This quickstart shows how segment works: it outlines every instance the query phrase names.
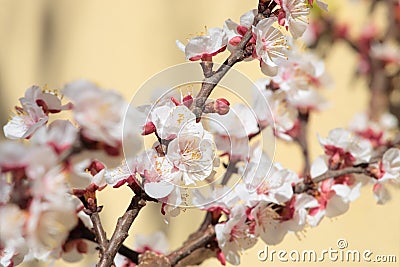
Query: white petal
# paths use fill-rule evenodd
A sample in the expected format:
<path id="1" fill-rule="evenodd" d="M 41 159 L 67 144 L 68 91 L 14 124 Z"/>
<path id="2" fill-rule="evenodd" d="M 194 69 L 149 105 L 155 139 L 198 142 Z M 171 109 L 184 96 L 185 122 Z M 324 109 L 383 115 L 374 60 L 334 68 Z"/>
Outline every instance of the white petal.
<path id="1" fill-rule="evenodd" d="M 317 226 L 325 215 L 325 210 L 319 210 L 316 214 L 312 215 L 308 215 L 307 218 L 308 224 L 312 227 L 313 227 Z"/>
<path id="2" fill-rule="evenodd" d="M 240 35 L 237 32 L 237 28 L 239 25 L 230 19 L 229 19 L 224 22 L 224 26 L 223 28 L 229 40 Z"/>
<path id="3" fill-rule="evenodd" d="M 240 17 L 240 25 L 244 26 L 249 28 L 253 23 L 255 15 L 257 14 L 257 10 L 255 9 L 254 9 L 247 12 Z"/>
<path id="4" fill-rule="evenodd" d="M 319 7 L 320 8 L 325 11 L 328 11 L 328 4 L 325 3 L 319 0 L 316 0 L 316 2 Z"/>
<path id="5" fill-rule="evenodd" d="M 384 204 L 391 199 L 389 192 L 384 185 L 385 184 L 375 184 L 373 188 L 374 197 L 376 200 L 378 204 Z"/>
<path id="6" fill-rule="evenodd" d="M 324 156 L 321 156 L 317 157 L 311 166 L 310 173 L 311 177 L 314 178 L 318 176 L 323 174 L 328 171 L 328 168 L 325 157 Z"/>
<path id="7" fill-rule="evenodd" d="M 294 21 L 293 19 L 290 19 L 289 22 L 289 30 L 292 35 L 294 39 L 301 37 L 307 28 L 307 24 L 305 22 L 297 20 L 298 21 Z"/>
<path id="8" fill-rule="evenodd" d="M 384 168 L 385 171 L 390 173 L 399 175 L 400 171 L 400 149 L 396 148 L 391 148 L 385 152 L 382 158 L 382 161 Z"/>
<path id="9" fill-rule="evenodd" d="M 329 217 L 334 217 L 342 214 L 346 212 L 349 208 L 349 202 L 345 202 L 342 197 L 336 195 L 331 198 L 328 201 L 326 208 L 326 216 Z"/>
<path id="10" fill-rule="evenodd" d="M 288 232 L 288 230 L 283 224 L 278 222 L 279 221 L 275 221 L 267 225 L 265 231 L 264 231 L 260 233 L 260 237 L 266 244 L 271 245 L 276 245 L 280 243 Z"/>
<path id="11" fill-rule="evenodd" d="M 277 75 L 278 71 L 278 67 L 276 66 L 268 65 L 263 62 L 261 62 L 261 69 L 264 74 L 268 76 L 272 76 L 270 77 Z"/>
<path id="12" fill-rule="evenodd" d="M 174 185 L 170 183 L 160 182 L 148 182 L 150 183 L 145 183 L 144 188 L 146 193 L 151 197 L 159 199 L 167 196 L 171 193 L 174 188 Z"/>
<path id="13" fill-rule="evenodd" d="M 179 49 L 183 52 L 185 52 L 185 45 L 181 42 L 178 40 L 176 40 L 176 44 L 178 48 Z"/>
<path id="14" fill-rule="evenodd" d="M 13 116 L 11 120 L 5 125 L 3 127 L 4 134 L 7 138 L 12 139 L 20 139 L 25 137 L 26 132 L 27 132 L 29 127 L 25 124 L 23 118 L 20 116 Z"/>

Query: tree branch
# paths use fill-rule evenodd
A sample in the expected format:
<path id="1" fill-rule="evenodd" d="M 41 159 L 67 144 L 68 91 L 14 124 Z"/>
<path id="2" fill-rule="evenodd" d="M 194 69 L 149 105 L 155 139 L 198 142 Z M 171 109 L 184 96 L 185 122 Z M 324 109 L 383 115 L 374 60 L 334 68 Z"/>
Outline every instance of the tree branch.
<path id="1" fill-rule="evenodd" d="M 178 264 L 178 262 L 192 254 L 195 250 L 206 247 L 206 245 L 212 241 L 215 237 L 215 230 L 214 226 L 210 225 L 203 231 L 199 231 L 191 235 L 188 240 L 183 245 L 183 246 L 176 250 L 170 253 L 167 257 L 172 267 Z"/>
<path id="2" fill-rule="evenodd" d="M 303 175 L 305 179 L 307 179 L 310 169 L 309 147 L 307 138 L 308 126 L 309 116 L 309 112 L 307 111 L 301 112 L 303 111 L 299 111 L 299 117 L 298 115 L 299 123 L 299 131 L 298 135 L 295 139 L 302 151 L 304 162 Z"/>
<path id="3" fill-rule="evenodd" d="M 100 219 L 99 212 L 95 211 L 97 212 L 94 212 L 89 215 L 91 220 L 93 224 L 93 229 L 96 236 L 96 240 L 97 240 L 99 244 L 101 256 L 105 251 L 106 246 L 107 248 L 108 242 L 107 238 Z"/>
<path id="4" fill-rule="evenodd" d="M 81 220 L 79 220 L 77 225 L 70 233 L 65 243 L 67 243 L 74 240 L 83 239 L 96 243 L 98 243 L 98 240 L 96 236 L 93 232 L 93 231 L 89 229 L 85 226 Z M 126 257 L 132 261 L 133 263 L 138 264 L 138 259 L 139 253 L 129 248 L 124 245 L 121 245 L 120 250 L 119 248 L 118 253 Z M 107 243 L 109 242 L 107 239 Z"/>
<path id="5" fill-rule="evenodd" d="M 108 244 L 108 242 L 105 231 L 104 231 L 99 214 L 103 207 L 97 205 L 96 189 L 92 190 L 87 189 L 83 191 L 82 195 L 77 195 L 81 201 L 84 207 L 83 211 L 89 216 L 91 221 L 93 225 L 93 231 L 100 249 L 100 257 L 102 256 Z"/>
<path id="6" fill-rule="evenodd" d="M 238 170 L 237 166 L 236 166 L 239 161 L 230 161 L 227 166 L 226 169 L 225 173 L 221 182 L 221 185 L 226 185 L 229 181 L 232 175 L 238 172 Z"/>
<path id="7" fill-rule="evenodd" d="M 363 174 L 370 175 L 368 168 L 369 168 L 371 164 L 375 164 L 379 162 L 384 154 L 387 150 L 400 144 L 400 133 L 393 138 L 393 139 L 388 145 L 377 148 L 374 152 L 376 152 L 372 156 L 370 162 L 366 163 L 363 163 L 342 169 L 336 170 L 330 170 L 308 181 L 306 181 L 296 184 L 294 188 L 294 193 L 302 193 L 313 187 L 315 184 L 331 178 L 336 178 L 348 174 Z"/>
<path id="8" fill-rule="evenodd" d="M 231 53 L 231 54 L 218 69 L 217 71 L 213 72 L 212 69 L 210 71 L 210 63 L 206 64 L 203 61 L 202 65 L 201 63 L 205 78 L 202 83 L 202 87 L 194 100 L 194 104 L 192 108 L 192 112 L 196 115 L 196 118 L 200 118 L 203 112 L 204 106 L 206 101 L 215 87 L 230 69 L 234 65 L 252 54 L 253 47 L 250 52 L 246 47 L 248 43 L 252 37 L 252 25 L 245 34 L 239 43 L 236 47 L 235 51 Z M 258 13 L 255 17 L 253 23 L 254 27 L 261 20 L 264 18 L 268 18 L 272 13 L 273 8 L 277 5 L 275 2 L 266 1 L 260 0 L 259 3 Z"/>
<path id="9" fill-rule="evenodd" d="M 312 188 L 316 185 L 315 184 L 331 178 L 335 178 L 348 174 L 360 174 L 362 173 L 367 174 L 367 170 L 365 166 L 359 166 L 355 167 L 350 167 L 338 170 L 330 170 L 316 177 L 309 181 L 302 182 L 295 185 L 294 189 L 294 193 L 300 194 L 308 191 L 308 189 Z M 367 167 L 370 164 L 366 164 Z"/>
<path id="10" fill-rule="evenodd" d="M 200 118 L 203 112 L 204 106 L 207 99 L 215 87 L 232 66 L 252 54 L 246 51 L 246 46 L 252 37 L 252 27 L 250 27 L 236 48 L 236 49 L 214 73 L 212 70 L 212 65 L 210 64 L 203 63 L 202 66 L 205 77 L 200 91 L 194 100 L 194 104 L 191 111 L 196 115 L 196 118 Z M 111 239 L 99 262 L 98 267 L 107 267 L 111 265 L 116 253 L 128 235 L 128 231 L 141 208 L 145 205 L 145 200 L 144 200 L 136 195 L 132 200 L 131 204 L 125 214 L 121 217 L 118 220 L 117 226 Z M 172 266 L 176 265 L 180 260 L 188 256 L 194 250 L 203 246 L 213 238 L 215 234 L 214 228 L 210 226 L 205 230 L 205 234 L 198 239 L 194 240 L 189 239 L 185 246 L 169 255 L 168 258 Z M 266 3 L 266 1 L 260 0 L 259 5 L 259 12 L 254 19 L 253 25 L 255 25 L 262 19 L 271 15 L 272 9 L 276 6 L 275 2 Z"/>
<path id="11" fill-rule="evenodd" d="M 238 49 L 233 53 L 232 53 L 224 63 L 210 76 L 205 78 L 202 84 L 202 86 L 199 92 L 194 100 L 194 105 L 192 109 L 193 112 L 196 116 L 196 118 L 200 118 L 203 112 L 203 109 L 206 101 L 210 95 L 212 91 L 223 77 L 230 69 L 233 65 L 240 61 L 244 59 L 244 49 Z M 241 43 L 245 44 L 249 41 L 251 37 L 251 30 L 246 33 L 241 42 Z"/>
<path id="12" fill-rule="evenodd" d="M 123 216 L 119 218 L 114 232 L 110 240 L 108 245 L 103 254 L 99 262 L 98 267 L 108 267 L 112 265 L 115 256 L 121 247 L 123 242 L 128 236 L 128 232 L 133 222 L 137 216 L 140 210 L 146 205 L 146 201 L 143 198 L 141 194 L 135 195 L 132 199 L 130 204 L 127 210 Z"/>

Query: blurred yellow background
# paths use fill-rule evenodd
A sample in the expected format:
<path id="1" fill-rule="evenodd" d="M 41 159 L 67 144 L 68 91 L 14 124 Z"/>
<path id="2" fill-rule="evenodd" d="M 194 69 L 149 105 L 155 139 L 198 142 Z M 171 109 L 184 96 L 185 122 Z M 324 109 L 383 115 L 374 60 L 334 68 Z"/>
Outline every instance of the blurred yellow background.
<path id="1" fill-rule="evenodd" d="M 181 0 L 161 0 L 147 1 L 119 0 L 115 1 L 95 0 L 78 1 L 74 0 L 0 0 L 0 81 L 1 123 L 5 124 L 9 112 L 27 87 L 33 84 L 46 85 L 50 88 L 60 88 L 66 83 L 79 78 L 89 79 L 106 88 L 115 88 L 129 99 L 145 80 L 167 67 L 184 62 L 184 54 L 175 47 L 175 39 L 183 41 L 207 27 L 221 27 L 225 19 L 229 18 L 238 21 L 241 14 L 257 6 L 257 0 L 203 0 L 199 1 Z M 349 212 L 335 219 L 324 219 L 318 228 L 309 229 L 298 237 L 290 233 L 279 246 L 271 248 L 291 250 L 315 249 L 319 251 L 336 247 L 336 240 L 344 238 L 349 242 L 349 249 L 370 250 L 377 254 L 397 255 L 397 263 L 388 263 L 384 266 L 400 266 L 400 189 L 390 188 L 393 198 L 387 205 L 379 206 L 374 201 L 371 186 L 363 189 L 362 196 L 352 204 Z M 364 82 L 353 82 L 351 78 L 357 59 L 343 43 L 333 46 L 327 61 L 327 68 L 334 82 L 334 89 L 325 93 L 332 106 L 327 110 L 311 117 L 310 139 L 313 159 L 322 152 L 316 138 L 316 132 L 325 137 L 331 128 L 347 126 L 354 113 L 365 110 L 368 103 L 368 96 Z M 166 226 L 156 206 L 150 203 L 141 213 L 132 227 L 131 234 L 125 244 L 131 247 L 136 233 L 148 234 L 161 229 L 168 235 L 171 250 L 178 247 L 188 234 L 195 230 L 203 218 L 203 214 L 194 210 L 188 210 Z M 117 217 L 122 214 L 128 204 L 130 192 L 124 189 L 106 190 L 100 196 L 100 201 L 105 207 L 101 214 L 108 236 L 112 233 Z M 331 12 L 335 12 L 339 18 L 354 21 L 359 25 L 367 21 L 363 16 L 367 10 L 359 3 L 346 8 L 344 0 L 331 1 Z M 278 143 L 277 160 L 287 167 L 297 170 L 301 169 L 301 155 L 297 146 Z M 257 251 L 264 248 L 263 242 L 259 241 L 256 247 L 245 252 L 242 258 L 242 266 L 288 266 L 292 263 L 257 261 Z M 257 62 L 239 64 L 236 68 L 255 80 L 262 77 Z M 359 266 L 363 263 L 297 263 L 296 266 Z M 201 266 L 218 266 L 216 259 L 210 259 Z M 89 266 L 89 261 L 83 261 L 69 266 Z M 49 264 L 29 263 L 24 266 L 46 266 Z M 61 260 L 54 266 L 65 266 Z M 368 266 L 378 266 L 371 262 Z"/>

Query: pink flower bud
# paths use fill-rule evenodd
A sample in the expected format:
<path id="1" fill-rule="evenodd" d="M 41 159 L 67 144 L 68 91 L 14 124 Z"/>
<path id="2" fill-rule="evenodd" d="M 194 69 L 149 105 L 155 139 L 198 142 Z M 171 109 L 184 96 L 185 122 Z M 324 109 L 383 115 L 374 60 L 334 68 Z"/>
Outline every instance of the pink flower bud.
<path id="1" fill-rule="evenodd" d="M 154 124 L 152 123 L 154 122 L 149 121 L 151 122 L 148 122 L 144 125 L 142 135 L 147 135 L 152 133 L 156 131 L 156 128 Z"/>
<path id="2" fill-rule="evenodd" d="M 105 168 L 105 166 L 100 162 L 96 160 L 94 160 L 94 162 L 93 160 L 87 169 L 87 171 L 91 173 L 91 175 L 95 175 Z"/>
<path id="3" fill-rule="evenodd" d="M 216 112 L 220 115 L 224 115 L 228 113 L 230 108 L 229 109 L 230 104 L 229 101 L 224 98 L 218 98 L 214 103 L 214 108 L 215 112 Z"/>
<path id="4" fill-rule="evenodd" d="M 177 106 L 181 105 L 181 104 L 175 97 L 171 97 L 171 101 Z"/>
<path id="5" fill-rule="evenodd" d="M 346 24 L 338 24 L 340 25 L 336 25 L 334 29 L 334 35 L 336 38 L 340 38 L 344 39 L 348 37 L 349 31 L 349 26 Z"/>
<path id="6" fill-rule="evenodd" d="M 185 96 L 182 100 L 182 104 L 189 108 L 190 108 L 191 104 L 192 106 L 193 101 L 193 97 L 190 95 Z"/>
<path id="7" fill-rule="evenodd" d="M 280 87 L 279 83 L 275 82 L 272 80 L 271 80 L 268 87 L 272 90 L 275 91 L 279 89 L 280 89 Z"/>
<path id="8" fill-rule="evenodd" d="M 216 252 L 216 256 L 219 262 L 224 266 L 226 265 L 226 261 L 225 256 L 221 250 L 222 249 L 218 249 Z"/>
<path id="9" fill-rule="evenodd" d="M 300 132 L 300 123 L 297 119 L 294 123 L 294 125 L 290 130 L 286 131 L 286 134 L 293 138 L 297 138 L 299 136 Z"/>

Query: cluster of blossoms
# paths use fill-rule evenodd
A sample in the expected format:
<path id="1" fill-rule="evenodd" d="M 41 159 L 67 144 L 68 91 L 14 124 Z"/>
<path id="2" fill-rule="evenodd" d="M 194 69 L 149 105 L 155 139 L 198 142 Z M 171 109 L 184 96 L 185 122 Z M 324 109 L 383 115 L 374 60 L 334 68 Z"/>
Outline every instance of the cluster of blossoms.
<path id="1" fill-rule="evenodd" d="M 317 226 L 323 217 L 334 217 L 342 214 L 348 210 L 350 202 L 354 201 L 360 194 L 360 189 L 366 176 L 361 175 L 344 174 L 334 178 L 327 179 L 307 190 L 296 192 L 296 185 L 305 182 L 306 177 L 301 177 L 277 163 L 273 163 L 260 147 L 254 146 L 246 168 L 239 168 L 239 173 L 243 178 L 243 183 L 238 184 L 232 191 L 227 187 L 213 187 L 206 202 L 205 192 L 196 194 L 197 203 L 210 203 L 197 205 L 212 213 L 215 218 L 224 215 L 229 219 L 217 224 L 215 228 L 217 240 L 221 251 L 217 252 L 217 257 L 223 265 L 227 261 L 235 265 L 239 265 L 241 252 L 255 245 L 259 237 L 267 244 L 274 245 L 282 241 L 287 232 L 301 232 L 307 224 L 312 227 Z M 325 154 L 317 158 L 311 167 L 311 177 L 315 178 L 327 172 L 340 170 L 370 161 L 372 153 L 372 144 L 367 140 L 359 137 L 354 133 L 346 129 L 339 128 L 331 131 L 327 138 L 320 138 L 321 145 L 324 149 Z M 381 160 L 369 166 L 367 173 L 372 179 L 368 179 L 374 184 L 373 189 L 377 202 L 381 204 L 389 199 L 388 191 L 384 188 L 386 183 L 400 183 L 400 148 L 391 148 L 385 152 Z"/>
<path id="2" fill-rule="evenodd" d="M 296 50 L 294 44 L 291 49 L 287 52 L 289 59 L 282 63 L 276 76 L 269 78 L 260 80 L 256 82 L 257 88 L 262 94 L 268 102 L 272 113 L 272 117 L 265 116 L 267 113 L 263 111 L 263 105 L 261 99 L 255 99 L 254 109 L 257 114 L 259 124 L 262 128 L 275 123 L 275 135 L 281 139 L 289 141 L 297 138 L 299 134 L 299 114 L 308 114 L 312 111 L 319 111 L 323 109 L 327 106 L 326 100 L 321 96 L 320 90 L 329 86 L 329 78 L 325 72 L 324 63 L 314 55 L 309 53 L 301 53 Z"/>
<path id="3" fill-rule="evenodd" d="M 179 101 L 175 98 L 169 98 L 152 107 L 128 108 L 128 104 L 117 92 L 102 89 L 89 82 L 81 80 L 66 85 L 61 92 L 72 101 L 63 106 L 61 96 L 53 92 L 48 92 L 36 86 L 27 89 L 25 97 L 21 99 L 22 107 L 16 107 L 17 112 L 4 127 L 4 134 L 11 139 L 29 139 L 29 144 L 11 140 L 0 145 L 1 196 L 0 209 L 1 217 L 8 219 L 1 222 L 1 263 L 5 266 L 12 266 L 35 258 L 43 260 L 61 257 L 70 261 L 80 259 L 79 254 L 89 252 L 89 241 L 69 239 L 70 232 L 84 223 L 88 229 L 93 227 L 83 211 L 86 203 L 95 200 L 96 191 L 100 191 L 110 184 L 117 188 L 125 183 L 133 187 L 140 184 L 148 196 L 173 205 L 162 205 L 163 213 L 177 215 L 177 207 L 183 204 L 181 189 L 181 185 L 190 185 L 204 180 L 213 176 L 215 167 L 220 166 L 213 142 L 213 137 L 196 118 L 189 108 L 193 101 L 190 94 Z M 123 165 L 112 168 L 122 149 L 122 135 L 127 147 L 134 148 L 132 152 L 137 152 L 135 157 L 126 159 Z M 224 99 L 218 99 L 208 105 L 210 110 L 223 115 L 229 111 L 229 103 Z M 154 133 L 159 139 L 150 150 L 140 151 L 140 137 Z M 70 109 L 73 113 L 74 121 L 56 119 L 49 123 L 48 114 L 61 111 Z M 78 150 L 87 150 L 87 154 L 81 156 Z M 150 110 L 147 114 L 143 110 Z"/>
<path id="4" fill-rule="evenodd" d="M 308 16 L 310 12 L 310 8 L 313 4 L 313 0 L 308 1 L 304 0 L 272 0 L 270 4 L 274 1 L 274 12 L 267 18 L 262 18 L 255 26 L 257 10 L 251 10 L 242 15 L 239 24 L 229 19 L 225 21 L 223 28 L 212 28 L 203 36 L 199 36 L 191 39 L 186 46 L 177 40 L 178 47 L 185 52 L 186 59 L 193 61 L 201 60 L 204 61 L 212 61 L 212 57 L 226 50 L 233 52 L 250 29 L 251 31 L 250 39 L 247 43 L 248 52 L 245 59 L 246 60 L 258 59 L 262 70 L 264 74 L 271 76 L 276 75 L 278 71 L 278 67 L 288 56 L 286 52 L 289 36 L 285 36 L 277 27 L 279 25 L 284 26 L 294 39 L 301 37 L 307 28 Z M 317 5 L 326 10 L 327 10 L 327 5 L 321 1 L 316 1 Z"/>
<path id="5" fill-rule="evenodd" d="M 358 59 L 357 74 L 361 74 L 367 77 L 371 75 L 374 70 L 377 66 L 383 70 L 390 70 L 389 73 L 394 72 L 393 69 L 397 69 L 400 64 L 400 53 L 399 45 L 395 37 L 390 35 L 384 36 L 382 29 L 380 29 L 379 24 L 371 20 L 366 24 L 362 26 L 361 31 L 354 36 L 351 34 L 353 25 L 345 21 L 338 21 L 333 17 L 326 13 L 319 13 L 317 19 L 311 21 L 309 26 L 303 35 L 303 39 L 309 47 L 317 48 L 320 44 L 327 43 L 330 45 L 336 41 L 344 41 L 349 44 L 354 51 L 358 53 Z M 391 1 L 390 7 L 396 15 L 398 14 L 400 7 L 399 1 Z M 400 24 L 400 20 L 399 16 L 393 16 L 394 27 L 398 28 Z M 370 11 L 373 12 L 378 3 L 371 3 Z M 394 33 L 393 29 L 389 30 Z"/>
<path id="6" fill-rule="evenodd" d="M 61 257 L 68 261 L 75 261 L 82 258 L 81 253 L 95 252 L 95 244 L 82 239 L 69 239 L 72 230 L 84 224 L 88 230 L 93 227 L 87 215 L 83 212 L 84 206 L 79 198 L 89 199 L 106 186 L 107 166 L 99 158 L 106 158 L 112 164 L 109 156 L 121 155 L 122 143 L 122 127 L 124 120 L 130 129 L 124 132 L 135 148 L 143 130 L 137 117 L 124 113 L 128 103 L 116 92 L 99 88 L 87 81 L 78 81 L 67 85 L 62 91 L 62 96 L 68 96 L 71 101 L 63 106 L 61 94 L 56 91 L 43 90 L 36 85 L 27 89 L 24 97 L 20 99 L 21 107 L 16 107 L 16 113 L 4 127 L 5 136 L 12 140 L 0 144 L 0 187 L 1 191 L 0 208 L 1 219 L 0 226 L 0 245 L 1 265 L 6 266 L 13 266 L 32 259 L 49 260 Z M 49 122 L 49 114 L 63 111 L 72 110 L 74 117 L 73 124 L 68 120 L 56 119 Z M 79 155 L 76 150 L 81 150 L 86 148 L 89 154 Z M 29 138 L 29 143 L 21 141 Z"/>
<path id="7" fill-rule="evenodd" d="M 0 145 L 1 190 L 0 211 L 1 216 L 0 231 L 1 265 L 6 266 L 12 266 L 30 258 L 46 259 L 51 256 L 59 254 L 63 243 L 71 230 L 77 224 L 77 207 L 68 192 L 69 188 L 65 185 L 66 177 L 61 167 L 57 165 L 55 152 L 48 147 L 37 146 L 29 147 L 16 143 L 7 142 Z M 12 183 L 8 182 L 8 175 L 12 175 Z"/>
<path id="8" fill-rule="evenodd" d="M 247 54 L 244 60 L 258 59 L 263 73 L 271 77 L 257 82 L 258 87 L 265 99 L 255 98 L 254 110 L 257 114 L 258 124 L 261 130 L 270 125 L 276 124 L 274 128 L 276 136 L 285 140 L 291 140 L 296 138 L 299 130 L 298 119 L 299 111 L 303 113 L 315 110 L 321 110 L 326 106 L 326 102 L 318 91 L 327 86 L 329 80 L 325 72 L 323 62 L 311 54 L 301 53 L 296 47 L 295 40 L 303 35 L 307 27 L 308 16 L 314 1 L 274 1 L 277 5 L 270 17 L 262 19 L 254 26 L 258 10 L 251 10 L 242 15 L 238 24 L 230 19 L 226 20 L 223 28 L 210 28 L 208 34 L 191 39 L 186 46 L 177 41 L 178 46 L 184 51 L 188 60 L 212 61 L 212 57 L 221 52 L 225 51 L 226 47 L 233 53 L 249 30 L 252 31 L 246 47 Z M 284 27 L 292 36 L 286 35 L 277 28 L 278 24 Z M 272 111 L 272 116 L 266 115 L 270 113 L 265 111 L 265 101 L 267 101 Z M 326 10 L 328 5 L 320 1 L 315 1 L 319 7 Z M 249 128 L 246 136 L 256 133 L 260 130 Z M 246 113 L 239 111 L 236 116 L 249 118 Z M 241 146 L 237 153 L 242 154 L 244 146 Z M 243 110 L 242 106 L 236 108 Z M 267 86 L 270 90 L 265 90 Z"/>
<path id="9" fill-rule="evenodd" d="M 294 39 L 300 38 L 307 29 L 308 16 L 314 0 L 272 0 L 268 3 L 273 7 L 268 17 L 261 17 L 257 10 L 250 10 L 242 16 L 239 24 L 226 19 L 223 29 L 211 28 L 206 35 L 192 38 L 186 46 L 177 42 L 190 61 L 212 62 L 212 57 L 226 50 L 235 53 L 245 37 L 244 60 L 259 59 L 262 72 L 270 77 L 258 81 L 253 89 L 256 97 L 251 108 L 241 103 L 230 104 L 224 97 L 205 103 L 202 117 L 193 112 L 198 100 L 190 94 L 158 98 L 154 105 L 132 106 L 114 91 L 103 89 L 92 83 L 81 80 L 66 85 L 61 93 L 71 101 L 64 105 L 59 93 L 34 86 L 27 90 L 16 113 L 4 127 L 5 137 L 20 141 L 8 141 L 0 145 L 0 216 L 0 264 L 8 267 L 34 259 L 48 260 L 61 257 L 69 261 L 80 260 L 81 254 L 95 251 L 92 222 L 89 218 L 91 205 L 96 202 L 96 193 L 109 186 L 115 188 L 125 185 L 154 201 L 162 203 L 161 212 L 167 221 L 180 213 L 181 207 L 194 206 L 208 212 L 215 230 L 216 256 L 221 263 L 239 265 L 241 252 L 254 246 L 259 238 L 268 244 L 278 244 L 287 233 L 303 231 L 306 226 L 317 226 L 323 217 L 335 217 L 347 211 L 350 203 L 358 197 L 365 177 L 369 176 L 377 202 L 382 204 L 390 198 L 385 184 L 400 181 L 400 149 L 393 144 L 393 132 L 398 127 L 396 118 L 386 113 L 379 121 L 371 122 L 366 115 L 359 115 L 349 129 L 339 128 L 332 130 L 326 138 L 318 137 L 324 153 L 315 160 L 308 173 L 300 175 L 272 161 L 255 136 L 270 130 L 279 138 L 287 141 L 298 140 L 301 133 L 301 120 L 326 106 L 326 102 L 318 92 L 328 84 L 323 63 L 313 55 L 299 52 L 294 41 L 280 31 L 282 25 Z M 158 232 L 149 240 L 138 237 L 134 248 L 137 253 L 152 252 L 159 255 L 167 254 L 165 237 Z M 56 119 L 49 122 L 49 114 L 70 110 L 74 121 Z M 117 266 L 135 266 L 135 262 L 118 254 L 114 261 Z M 344 171 L 364 165 L 364 174 L 356 175 Z M 242 179 L 233 187 L 229 186 L 229 175 L 238 175 Z M 377 46 L 373 52 L 375 57 L 385 60 L 386 56 Z M 218 173 L 223 167 L 227 168 L 223 182 L 218 181 Z M 152 145 L 146 149 L 142 148 L 145 138 L 152 138 Z M 374 155 L 378 148 L 385 148 L 383 155 Z M 319 180 L 326 173 L 342 173 Z M 314 1 L 321 8 L 326 9 L 326 3 Z M 83 237 L 76 234 L 84 230 L 90 231 Z M 123 147 L 125 159 L 120 163 Z M 226 156 L 228 164 L 221 162 Z"/>
<path id="10" fill-rule="evenodd" d="M 126 184 L 133 186 L 140 183 L 147 195 L 170 205 L 163 205 L 162 214 L 175 216 L 179 214 L 178 206 L 187 205 L 184 195 L 184 188 L 213 178 L 215 168 L 219 166 L 219 157 L 217 157 L 212 134 L 204 128 L 202 122 L 197 120 L 190 107 L 193 103 L 192 95 L 186 95 L 179 100 L 174 97 L 167 97 L 159 100 L 155 106 L 142 106 L 141 109 L 149 111 L 144 122 L 143 135 L 155 135 L 157 140 L 150 149 L 145 150 L 132 157 L 127 158 L 121 166 L 110 170 L 105 174 L 107 183 L 117 187 Z M 224 99 L 218 99 L 211 103 L 215 111 L 223 114 L 229 111 L 229 103 Z"/>

